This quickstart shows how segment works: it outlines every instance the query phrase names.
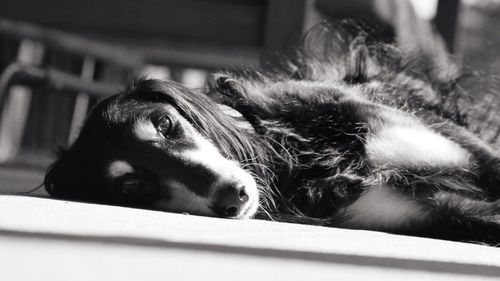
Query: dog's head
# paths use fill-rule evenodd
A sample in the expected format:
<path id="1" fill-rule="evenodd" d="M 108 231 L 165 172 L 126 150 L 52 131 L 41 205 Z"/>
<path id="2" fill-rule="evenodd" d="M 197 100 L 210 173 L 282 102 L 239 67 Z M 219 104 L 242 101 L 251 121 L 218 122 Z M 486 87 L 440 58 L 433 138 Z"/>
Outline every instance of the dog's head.
<path id="1" fill-rule="evenodd" d="M 248 141 L 249 136 L 235 124 L 234 119 L 220 111 L 219 107 L 206 96 L 189 90 L 175 83 L 149 79 L 142 79 L 135 82 L 123 93 L 107 98 L 94 107 L 74 144 L 67 150 L 61 152 L 59 158 L 49 169 L 45 179 L 46 190 L 54 197 L 143 207 L 202 215 L 241 218 L 251 217 L 256 213 L 259 203 L 259 193 L 251 171 L 247 171 L 244 160 L 248 158 L 247 152 L 253 149 Z"/>

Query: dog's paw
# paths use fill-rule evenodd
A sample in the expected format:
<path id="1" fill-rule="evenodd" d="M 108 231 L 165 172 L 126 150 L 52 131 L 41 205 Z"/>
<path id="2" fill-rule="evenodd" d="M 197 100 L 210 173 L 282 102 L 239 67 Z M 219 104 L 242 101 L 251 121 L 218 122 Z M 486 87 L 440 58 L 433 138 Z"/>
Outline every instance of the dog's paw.
<path id="1" fill-rule="evenodd" d="M 209 74 L 207 77 L 207 82 L 206 82 L 208 89 L 207 95 L 213 99 L 224 104 L 231 106 L 236 106 L 244 100 L 244 94 L 245 90 L 241 83 L 235 79 L 227 75 L 223 74 Z"/>

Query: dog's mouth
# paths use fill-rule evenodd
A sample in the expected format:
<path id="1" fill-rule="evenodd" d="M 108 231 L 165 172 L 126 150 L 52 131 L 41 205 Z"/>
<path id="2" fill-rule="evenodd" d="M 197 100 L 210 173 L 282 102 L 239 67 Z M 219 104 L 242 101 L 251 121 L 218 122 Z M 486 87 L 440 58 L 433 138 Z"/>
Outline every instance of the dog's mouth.
<path id="1" fill-rule="evenodd" d="M 252 198 L 247 204 L 247 205 L 242 211 L 239 215 L 233 217 L 229 217 L 229 218 L 240 219 L 248 219 L 253 217 L 256 213 L 258 208 L 259 200 L 255 198 Z"/>
<path id="2" fill-rule="evenodd" d="M 253 198 L 251 197 L 247 203 L 236 213 L 232 213 L 224 215 L 222 215 L 218 214 L 217 210 L 215 207 L 211 206 L 208 208 L 213 212 L 212 216 L 231 219 L 248 219 L 253 217 L 256 213 L 258 208 L 259 202 L 258 198 Z"/>

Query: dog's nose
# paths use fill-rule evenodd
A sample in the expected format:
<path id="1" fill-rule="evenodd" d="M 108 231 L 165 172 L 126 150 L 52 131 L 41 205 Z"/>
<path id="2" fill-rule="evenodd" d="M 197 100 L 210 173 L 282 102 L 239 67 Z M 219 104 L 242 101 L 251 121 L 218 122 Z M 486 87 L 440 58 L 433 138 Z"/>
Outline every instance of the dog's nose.
<path id="1" fill-rule="evenodd" d="M 234 217 L 238 216 L 242 212 L 242 208 L 249 199 L 248 195 L 243 184 L 239 183 L 231 183 L 225 185 L 217 191 L 214 204 L 214 210 L 219 216 L 226 217 Z"/>

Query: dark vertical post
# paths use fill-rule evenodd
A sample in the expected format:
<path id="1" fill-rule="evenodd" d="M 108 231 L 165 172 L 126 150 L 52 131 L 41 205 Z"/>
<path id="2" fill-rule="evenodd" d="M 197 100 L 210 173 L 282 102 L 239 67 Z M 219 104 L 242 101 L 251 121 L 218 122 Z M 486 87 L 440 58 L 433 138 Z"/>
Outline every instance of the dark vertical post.
<path id="1" fill-rule="evenodd" d="M 434 20 L 437 29 L 440 33 L 444 39 L 449 51 L 453 53 L 455 49 L 454 43 L 455 39 L 457 22 L 460 6 L 460 0 L 439 0 L 438 3 L 436 16 Z"/>

